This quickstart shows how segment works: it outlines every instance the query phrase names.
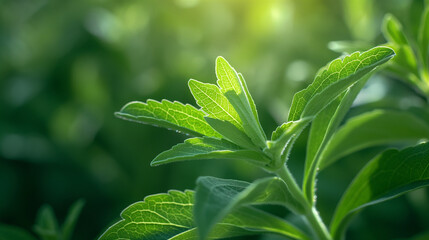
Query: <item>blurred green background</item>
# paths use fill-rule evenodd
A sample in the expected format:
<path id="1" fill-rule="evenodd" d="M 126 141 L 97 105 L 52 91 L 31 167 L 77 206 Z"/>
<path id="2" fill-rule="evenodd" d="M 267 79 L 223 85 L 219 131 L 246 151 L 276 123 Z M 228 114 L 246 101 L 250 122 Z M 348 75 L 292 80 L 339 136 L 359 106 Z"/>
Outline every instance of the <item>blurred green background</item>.
<path id="1" fill-rule="evenodd" d="M 424 1 L 388 0 L 272 0 L 268 1 L 248 0 L 208 0 L 122 1 L 82 0 L 66 1 L 44 0 L 0 0 L 0 222 L 31 229 L 38 209 L 44 203 L 51 204 L 61 222 L 70 205 L 79 198 L 85 199 L 86 203 L 76 229 L 75 239 L 94 239 L 119 218 L 122 209 L 150 194 L 165 192 L 169 189 L 193 189 L 196 178 L 201 175 L 207 175 L 251 181 L 267 174 L 245 163 L 218 161 L 188 162 L 151 168 L 148 163 L 159 153 L 182 141 L 187 137 L 164 129 L 122 121 L 112 114 L 129 101 L 166 98 L 196 105 L 186 85 L 190 78 L 211 83 L 215 82 L 214 63 L 216 56 L 222 55 L 239 71 L 243 73 L 257 105 L 264 130 L 269 133 L 285 120 L 293 94 L 311 82 L 317 69 L 339 55 L 328 49 L 328 42 L 338 40 L 360 40 L 379 44 L 384 42 L 379 29 L 384 14 L 390 12 L 397 16 L 412 35 L 416 31 L 415 20 L 419 18 Z M 403 239 L 429 229 L 428 191 L 423 189 L 390 202 L 365 210 L 353 223 L 347 239 Z M 351 155 L 320 174 L 318 203 L 322 216 L 327 223 L 341 194 L 361 166 L 381 149 L 374 148 Z M 369 82 L 351 114 L 378 108 L 401 108 L 423 104 L 411 89 L 400 82 L 384 76 L 379 76 Z M 295 175 L 300 179 L 305 153 L 305 133 L 295 146 L 290 165 Z M 269 239 L 264 235 L 253 239 Z"/>

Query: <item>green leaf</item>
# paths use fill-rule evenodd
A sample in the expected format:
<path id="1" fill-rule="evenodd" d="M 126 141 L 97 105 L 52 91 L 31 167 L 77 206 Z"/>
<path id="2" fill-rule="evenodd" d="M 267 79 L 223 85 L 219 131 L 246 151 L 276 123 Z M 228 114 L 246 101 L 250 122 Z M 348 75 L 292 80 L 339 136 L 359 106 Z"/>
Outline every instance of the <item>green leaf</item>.
<path id="1" fill-rule="evenodd" d="M 409 191 L 429 185 L 429 142 L 412 147 L 400 151 L 396 150 L 389 150 L 378 156 L 372 160 L 363 168 L 350 185 L 344 194 L 338 205 L 331 223 L 331 232 L 335 239 L 341 239 L 343 233 L 348 223 L 355 214 L 365 207 L 397 197 Z"/>
<path id="2" fill-rule="evenodd" d="M 200 238 L 205 239 L 209 234 L 213 226 L 224 219 L 227 215 L 243 206 L 250 205 L 270 204 L 283 205 L 296 212 L 302 213 L 304 211 L 301 204 L 291 195 L 285 182 L 279 178 L 275 177 L 260 179 L 251 184 L 246 182 L 235 180 L 225 179 L 221 179 L 213 177 L 200 177 L 197 181 L 196 199 L 194 212 L 199 232 Z M 285 222 L 282 231 L 279 230 L 273 231 L 286 236 L 302 239 L 307 237 L 297 229 Z M 255 224 L 262 223 L 270 218 L 264 219 L 257 219 Z M 246 207 L 245 211 L 251 212 L 254 211 L 252 207 Z"/>
<path id="3" fill-rule="evenodd" d="M 394 62 L 397 62 L 401 66 L 406 67 L 408 71 L 414 73 L 418 75 L 417 66 L 417 60 L 404 32 L 403 31 L 401 23 L 391 14 L 386 14 L 383 21 L 383 25 L 382 30 L 383 34 L 388 41 L 391 46 L 395 51 L 397 55 L 394 59 Z"/>
<path id="4" fill-rule="evenodd" d="M 334 134 L 322 154 L 320 162 L 320 168 L 324 168 L 342 157 L 346 155 L 367 147 L 378 145 L 406 142 L 415 142 L 424 138 L 429 139 L 429 125 L 422 119 L 411 113 L 405 111 L 381 110 L 377 110 L 359 115 L 351 119 Z"/>
<path id="5" fill-rule="evenodd" d="M 224 58 L 218 57 L 216 60 L 216 74 L 218 79 L 217 83 L 221 89 L 222 92 L 232 105 L 239 115 L 242 121 L 244 130 L 256 145 L 262 148 L 266 147 L 265 143 L 266 137 L 258 120 L 256 108 L 245 83 L 244 78 L 240 77 L 238 74 Z"/>
<path id="6" fill-rule="evenodd" d="M 267 142 L 268 147 L 264 151 L 272 155 L 274 159 L 273 168 L 278 168 L 282 166 L 287 160 L 288 155 L 292 147 L 294 142 L 303 130 L 308 124 L 312 120 L 309 118 L 304 118 L 297 121 L 291 121 L 283 124 L 276 129 L 272 134 L 272 140 Z"/>
<path id="7" fill-rule="evenodd" d="M 312 123 L 308 139 L 305 166 L 304 171 L 303 190 L 307 199 L 311 204 L 315 204 L 314 196 L 316 177 L 320 161 L 320 154 L 341 122 L 351 106 L 353 102 L 369 78 L 369 74 L 366 77 L 351 87 L 343 94 L 333 101 L 323 110 L 316 116 Z"/>
<path id="8" fill-rule="evenodd" d="M 305 89 L 295 94 L 293 99 L 291 108 L 289 114 L 289 121 L 295 121 L 301 118 L 309 116 L 313 117 L 349 87 L 358 81 L 364 76 L 370 72 L 376 67 L 384 63 L 394 56 L 395 52 L 391 49 L 386 47 L 376 47 L 362 53 L 356 52 L 351 55 L 347 56 L 343 59 L 337 59 L 331 62 L 328 66 L 321 69 L 312 84 Z"/>
<path id="9" fill-rule="evenodd" d="M 428 63 L 429 51 L 429 5 L 427 5 L 422 16 L 421 22 L 419 27 L 418 42 L 422 59 L 423 64 L 423 68 L 429 68 Z"/>
<path id="10" fill-rule="evenodd" d="M 205 117 L 205 119 L 211 127 L 221 134 L 224 138 L 246 149 L 259 150 L 253 143 L 249 137 L 242 131 L 241 131 L 235 126 L 231 123 L 227 121 L 223 120 L 216 119 L 208 117 Z"/>
<path id="11" fill-rule="evenodd" d="M 225 140 L 204 137 L 202 138 L 193 138 L 185 140 L 185 142 L 177 145 L 168 150 L 161 153 L 152 161 L 151 165 L 156 166 L 168 163 L 189 160 L 214 159 L 225 159 L 244 160 L 255 164 L 259 166 L 265 166 L 270 160 L 260 152 L 242 149 L 242 148 Z"/>
<path id="12" fill-rule="evenodd" d="M 0 240 L 36 240 L 36 238 L 30 234 L 27 230 L 18 227 L 2 224 L 0 224 Z"/>
<path id="13" fill-rule="evenodd" d="M 43 205 L 38 211 L 36 219 L 36 222 L 34 226 L 34 231 L 39 235 L 41 239 L 46 240 L 59 240 L 60 236 L 60 234 L 58 228 L 58 222 L 56 218 L 53 210 L 51 206 L 47 205 Z"/>
<path id="14" fill-rule="evenodd" d="M 68 214 L 64 223 L 62 227 L 62 240 L 67 240 L 71 239 L 75 226 L 82 209 L 85 204 L 85 200 L 81 199 L 77 201 L 70 207 Z"/>
<path id="15" fill-rule="evenodd" d="M 154 100 L 148 100 L 147 103 L 139 102 L 131 102 L 125 105 L 120 111 L 115 113 L 115 115 L 123 119 L 163 127 L 170 129 L 175 130 L 194 136 L 201 136 L 220 137 L 220 135 L 209 126 L 204 119 L 205 113 L 188 104 L 186 105 L 176 101 L 172 102 L 165 100 L 158 102 Z"/>
<path id="16" fill-rule="evenodd" d="M 401 24 L 394 16 L 390 14 L 386 14 L 383 21 L 383 25 L 382 30 L 385 37 L 388 41 L 394 43 L 398 45 L 408 45 L 408 41 L 407 38 L 403 32 L 403 29 Z"/>
<path id="17" fill-rule="evenodd" d="M 209 117 L 230 122 L 240 130 L 244 132 L 242 122 L 238 114 L 228 100 L 222 93 L 216 85 L 205 83 L 200 82 L 196 80 L 191 79 L 188 83 L 190 89 L 197 103 L 202 109 L 203 111 L 207 113 Z"/>
<path id="18" fill-rule="evenodd" d="M 135 203 L 126 208 L 121 214 L 122 219 L 104 232 L 98 240 L 108 240 L 125 239 L 136 240 L 140 239 L 151 240 L 165 239 L 174 240 L 197 240 L 198 236 L 195 223 L 193 219 L 194 196 L 194 192 L 188 190 L 183 192 L 171 190 L 166 194 L 159 194 L 148 196 L 143 201 Z M 231 214 L 222 222 L 216 225 L 210 237 L 212 239 L 216 239 L 240 236 L 267 232 L 271 232 L 272 229 L 283 233 L 284 221 L 271 215 L 255 209 L 250 209 L 250 211 L 238 210 Z"/>

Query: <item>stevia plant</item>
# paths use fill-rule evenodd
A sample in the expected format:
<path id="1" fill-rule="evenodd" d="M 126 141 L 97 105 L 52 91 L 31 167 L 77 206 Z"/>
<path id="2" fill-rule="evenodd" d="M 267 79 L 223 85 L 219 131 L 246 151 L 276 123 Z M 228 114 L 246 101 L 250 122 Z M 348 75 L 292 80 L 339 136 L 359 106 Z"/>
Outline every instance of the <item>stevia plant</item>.
<path id="1" fill-rule="evenodd" d="M 268 139 L 259 121 L 257 110 L 242 74 L 237 72 L 224 58 L 218 57 L 216 61 L 217 85 L 191 80 L 187 82 L 199 108 L 166 100 L 128 103 L 115 115 L 120 118 L 141 123 L 150 124 L 178 131 L 193 137 L 160 154 L 151 162 L 152 166 L 188 160 L 218 159 L 241 160 L 263 169 L 271 175 L 251 182 L 205 176 L 198 178 L 195 191 L 187 190 L 183 192 L 172 190 L 165 194 L 152 195 L 126 208 L 121 214 L 122 219 L 104 232 L 99 240 L 117 239 L 216 239 L 265 233 L 272 233 L 291 239 L 341 239 L 350 220 L 364 207 L 396 197 L 404 193 L 429 184 L 429 143 L 424 143 L 401 150 L 389 150 L 372 159 L 357 175 L 339 202 L 329 228 L 320 217 L 316 207 L 316 186 L 317 173 L 321 166 L 327 166 L 339 157 L 366 146 L 371 139 L 360 132 L 352 132 L 361 124 L 377 127 L 371 123 L 381 111 L 365 115 L 364 121 L 349 121 L 338 130 L 344 117 L 357 95 L 376 68 L 390 60 L 395 54 L 390 47 L 376 47 L 362 53 L 358 52 L 333 61 L 319 71 L 312 84 L 305 89 L 295 94 L 289 113 L 288 121 L 279 126 Z M 417 140 L 429 137 L 429 124 L 417 114 L 403 114 L 390 111 L 387 116 L 406 121 L 403 128 L 386 137 Z M 289 154 L 298 136 L 308 126 L 310 127 L 302 188 L 298 185 L 288 167 Z M 264 204 L 279 205 L 304 218 L 309 227 L 303 229 L 272 214 L 255 207 Z M 351 134 L 360 136 L 350 142 L 341 140 Z"/>

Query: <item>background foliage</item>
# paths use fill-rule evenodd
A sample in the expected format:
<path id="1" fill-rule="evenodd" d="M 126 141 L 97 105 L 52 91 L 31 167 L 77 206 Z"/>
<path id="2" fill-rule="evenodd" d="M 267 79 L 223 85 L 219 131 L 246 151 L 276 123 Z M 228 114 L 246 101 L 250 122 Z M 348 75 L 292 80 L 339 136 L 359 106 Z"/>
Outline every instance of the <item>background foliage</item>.
<path id="1" fill-rule="evenodd" d="M 423 1 L 386 0 L 380 1 L 362 0 L 328 0 L 217 1 L 205 0 L 132 1 L 106 1 L 2 0 L 0 11 L 0 222 L 31 229 L 39 207 L 46 203 L 52 205 L 59 219 L 63 220 L 70 205 L 81 197 L 87 200 L 74 235 L 77 239 L 94 239 L 110 224 L 118 219 L 120 210 L 148 195 L 174 189 L 194 189 L 197 176 L 206 175 L 252 181 L 267 174 L 252 166 L 224 161 L 210 161 L 174 164 L 151 168 L 148 164 L 157 154 L 175 144 L 183 141 L 183 137 L 166 130 L 121 121 L 112 115 L 130 100 L 161 99 L 165 98 L 195 105 L 189 92 L 184 86 L 190 78 L 214 83 L 214 59 L 220 54 L 244 74 L 257 105 L 262 124 L 268 133 L 287 118 L 288 105 L 294 93 L 308 85 L 319 67 L 339 55 L 328 49 L 328 42 L 336 40 L 360 40 L 377 44 L 384 43 L 380 28 L 384 14 L 390 12 L 403 22 L 405 31 L 412 35 L 416 33 Z M 429 228 L 429 194 L 425 188 L 392 201 L 370 208 L 358 216 L 351 228 L 349 239 L 403 239 Z M 403 109 L 424 104 L 424 100 L 416 95 L 413 89 L 388 76 L 379 75 L 370 81 L 358 98 L 349 116 L 376 108 L 390 108 Z M 324 219 L 328 222 L 341 193 L 362 165 L 381 148 L 371 148 L 352 155 L 321 173 L 318 188 L 318 206 Z M 293 172 L 299 176 L 303 171 L 305 133 L 296 144 L 290 163 Z"/>

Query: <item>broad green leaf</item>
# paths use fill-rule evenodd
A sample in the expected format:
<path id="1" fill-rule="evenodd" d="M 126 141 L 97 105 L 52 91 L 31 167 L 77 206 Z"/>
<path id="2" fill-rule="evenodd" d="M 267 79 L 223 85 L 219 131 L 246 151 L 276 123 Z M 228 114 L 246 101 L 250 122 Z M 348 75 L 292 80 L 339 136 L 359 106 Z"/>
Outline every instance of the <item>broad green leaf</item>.
<path id="1" fill-rule="evenodd" d="M 264 151 L 273 156 L 274 160 L 273 167 L 276 168 L 281 167 L 287 160 L 288 155 L 292 147 L 294 142 L 296 139 L 311 120 L 310 118 L 304 118 L 297 121 L 291 121 L 283 124 L 276 129 L 272 134 L 272 140 L 267 142 L 267 149 Z"/>
<path id="2" fill-rule="evenodd" d="M 122 219 L 104 232 L 98 240 L 108 240 L 125 239 L 136 240 L 140 239 L 151 240 L 167 239 L 172 240 L 199 240 L 193 215 L 194 199 L 194 192 L 189 190 L 182 192 L 174 190 L 170 190 L 168 194 L 159 194 L 148 196 L 143 201 L 135 203 L 126 208 L 121 214 Z M 216 239 L 240 236 L 267 232 L 271 232 L 276 230 L 281 233 L 284 232 L 284 221 L 271 215 L 255 209 L 251 209 L 236 210 L 231 214 L 222 222 L 216 225 L 209 239 Z"/>
<path id="3" fill-rule="evenodd" d="M 52 207 L 48 205 L 43 205 L 38 211 L 36 218 L 36 222 L 34 226 L 34 231 L 39 235 L 41 239 L 46 240 L 57 240 L 60 236 L 60 234 L 58 228 L 58 222 L 56 218 L 53 210 Z"/>
<path id="4" fill-rule="evenodd" d="M 30 234 L 27 230 L 14 226 L 0 224 L 0 240 L 36 240 L 36 238 Z"/>
<path id="5" fill-rule="evenodd" d="M 385 47 L 376 47 L 362 53 L 356 52 L 351 55 L 347 56 L 343 59 L 337 59 L 333 61 L 325 67 L 320 70 L 312 84 L 305 89 L 295 94 L 293 99 L 291 108 L 289 112 L 289 121 L 295 121 L 303 117 L 313 117 L 349 87 L 358 81 L 364 76 L 378 66 L 384 63 L 394 56 L 394 52 L 392 49 Z"/>
<path id="6" fill-rule="evenodd" d="M 207 124 L 204 119 L 205 113 L 188 104 L 186 105 L 176 101 L 172 102 L 165 100 L 159 102 L 152 100 L 148 100 L 147 103 L 139 102 L 131 102 L 125 105 L 120 111 L 115 113 L 116 116 L 124 119 L 146 124 L 150 124 L 182 132 L 194 136 L 202 136 L 219 137 L 221 136 Z"/>
<path id="7" fill-rule="evenodd" d="M 222 92 L 226 97 L 239 115 L 242 121 L 244 130 L 254 143 L 260 147 L 265 148 L 266 137 L 258 120 L 256 109 L 254 102 L 248 90 L 243 78 L 238 75 L 238 74 L 224 58 L 218 57 L 216 60 L 216 74 L 218 79 L 217 83 L 221 89 Z"/>
<path id="8" fill-rule="evenodd" d="M 285 182 L 279 178 L 275 177 L 271 177 L 257 180 L 253 183 L 249 183 L 237 180 L 223 179 L 212 177 L 200 177 L 197 181 L 196 199 L 194 212 L 199 232 L 200 238 L 205 239 L 211 231 L 212 227 L 225 218 L 230 213 L 243 206 L 265 204 L 275 204 L 285 206 L 294 211 L 301 213 L 304 211 L 301 204 L 291 195 Z M 285 235 L 296 238 L 305 238 L 305 235 L 294 227 L 285 223 L 284 226 Z M 246 207 L 246 211 L 252 211 L 250 207 Z M 263 222 L 262 218 L 256 221 Z"/>
<path id="9" fill-rule="evenodd" d="M 322 154 L 320 162 L 320 168 L 324 168 L 342 157 L 346 155 L 367 147 L 378 145 L 406 142 L 415 142 L 421 139 L 429 139 L 429 124 L 422 119 L 411 113 L 404 111 L 382 110 L 377 110 L 359 115 L 351 119 L 334 134 Z"/>
<path id="10" fill-rule="evenodd" d="M 197 103 L 202 109 L 203 111 L 207 113 L 209 117 L 230 122 L 234 125 L 239 129 L 243 131 L 243 127 L 242 122 L 238 114 L 228 100 L 222 93 L 216 85 L 205 83 L 200 82 L 196 80 L 191 79 L 188 83 L 190 89 Z"/>
<path id="11" fill-rule="evenodd" d="M 365 207 L 394 198 L 409 191 L 429 185 L 429 142 L 412 147 L 400 151 L 396 150 L 389 150 L 378 156 L 372 160 L 363 168 L 350 185 L 344 194 L 337 207 L 331 223 L 331 232 L 335 239 L 341 239 L 344 231 L 348 223 L 355 214 Z"/>
<path id="12" fill-rule="evenodd" d="M 231 123 L 227 121 L 223 120 L 216 119 L 208 117 L 205 117 L 205 119 L 210 126 L 218 132 L 226 139 L 246 149 L 258 150 L 258 149 L 253 143 L 249 137 L 242 131 L 241 131 L 235 126 Z"/>
<path id="13" fill-rule="evenodd" d="M 189 160 L 214 159 L 225 159 L 244 160 L 255 164 L 259 166 L 265 166 L 270 160 L 264 156 L 262 152 L 258 152 L 250 150 L 246 150 L 225 140 L 204 137 L 202 138 L 193 138 L 185 140 L 185 142 L 174 146 L 169 150 L 165 151 L 160 154 L 152 161 L 151 166 L 157 166 L 163 164 L 174 162 Z"/>
<path id="14" fill-rule="evenodd" d="M 423 68 L 429 68 L 428 63 L 429 51 L 429 6 L 428 4 L 425 8 L 424 13 L 423 13 L 420 25 L 418 38 L 418 42 L 420 49 L 421 56 L 422 58 Z"/>
<path id="15" fill-rule="evenodd" d="M 369 73 L 366 77 L 351 87 L 343 94 L 333 101 L 323 110 L 316 116 L 312 123 L 308 139 L 305 165 L 304 172 L 303 189 L 306 197 L 311 204 L 316 203 L 313 201 L 314 197 L 316 175 L 319 167 L 320 159 L 320 154 L 341 122 L 351 106 L 353 102 L 369 78 Z"/>
<path id="16" fill-rule="evenodd" d="M 82 199 L 81 199 L 77 201 L 70 207 L 68 214 L 64 223 L 62 227 L 62 240 L 67 240 L 71 239 L 76 223 L 83 207 L 85 203 L 86 202 Z"/>

